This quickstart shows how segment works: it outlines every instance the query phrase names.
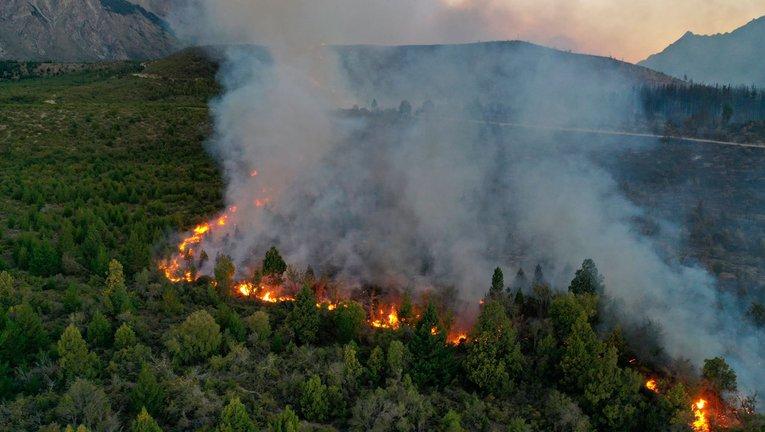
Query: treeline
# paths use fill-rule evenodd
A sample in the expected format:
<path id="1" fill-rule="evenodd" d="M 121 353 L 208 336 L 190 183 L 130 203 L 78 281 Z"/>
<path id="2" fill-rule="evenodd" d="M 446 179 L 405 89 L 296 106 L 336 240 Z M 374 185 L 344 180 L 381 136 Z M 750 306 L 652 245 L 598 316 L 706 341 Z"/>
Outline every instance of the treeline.
<path id="1" fill-rule="evenodd" d="M 640 88 L 639 93 L 649 120 L 659 119 L 679 124 L 686 122 L 696 123 L 700 126 L 707 127 L 725 127 L 732 123 L 742 123 L 754 121 L 762 121 L 765 117 L 765 93 L 753 87 L 712 86 L 697 84 L 667 84 L 669 85 L 645 87 Z"/>

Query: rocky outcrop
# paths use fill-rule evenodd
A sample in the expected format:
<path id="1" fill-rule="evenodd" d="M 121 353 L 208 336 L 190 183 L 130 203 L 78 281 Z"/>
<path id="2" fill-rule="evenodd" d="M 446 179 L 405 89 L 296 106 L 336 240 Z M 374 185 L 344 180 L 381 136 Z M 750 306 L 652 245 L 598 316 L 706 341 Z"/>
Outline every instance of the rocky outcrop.
<path id="1" fill-rule="evenodd" d="M 163 19 L 139 5 L 123 0 L 3 0 L 0 4 L 0 59 L 70 62 L 139 59 L 148 59 L 162 57 L 176 50 L 179 44 Z"/>

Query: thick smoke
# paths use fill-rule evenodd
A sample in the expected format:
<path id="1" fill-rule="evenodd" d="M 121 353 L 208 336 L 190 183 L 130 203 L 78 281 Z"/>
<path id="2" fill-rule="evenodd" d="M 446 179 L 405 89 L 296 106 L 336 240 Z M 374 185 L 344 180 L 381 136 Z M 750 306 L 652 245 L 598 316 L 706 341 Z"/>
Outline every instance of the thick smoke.
<path id="1" fill-rule="evenodd" d="M 744 389 L 764 391 L 763 345 L 754 330 L 729 318 L 740 316 L 733 300 L 720 296 L 711 277 L 701 269 L 679 265 L 660 255 L 652 241 L 639 235 L 630 222 L 644 213 L 621 195 L 614 179 L 587 156 L 594 152 L 613 152 L 632 145 L 649 145 L 552 133 L 513 131 L 466 121 L 477 105 L 511 113 L 514 120 L 525 123 L 596 127 L 634 124 L 637 113 L 629 76 L 595 59 L 587 61 L 524 44 L 496 44 L 485 46 L 388 48 L 376 47 L 319 47 L 322 42 L 390 42 L 419 35 L 436 39 L 460 18 L 437 2 L 387 1 L 362 5 L 354 0 L 321 2 L 286 2 L 275 0 L 247 2 L 224 1 L 199 3 L 177 15 L 179 32 L 197 43 L 262 44 L 268 49 L 247 45 L 227 47 L 220 78 L 226 92 L 212 104 L 216 128 L 209 148 L 225 169 L 228 205 L 237 207 L 230 224 L 201 245 L 208 254 L 228 253 L 242 269 L 256 262 L 270 244 L 277 244 L 292 265 L 311 266 L 349 283 L 379 283 L 419 289 L 454 285 L 463 301 L 474 306 L 486 291 L 492 268 L 502 266 L 509 275 L 522 265 L 527 269 L 541 261 L 555 288 L 564 288 L 583 258 L 593 258 L 605 275 L 611 305 L 628 325 L 640 326 L 647 318 L 662 328 L 662 342 L 670 356 L 689 358 L 698 365 L 705 358 L 724 355 L 733 363 Z M 414 107 L 435 105 L 414 116 L 388 110 L 371 116 L 342 116 L 336 109 L 357 104 L 368 107 L 374 97 L 386 108 L 408 99 Z"/>

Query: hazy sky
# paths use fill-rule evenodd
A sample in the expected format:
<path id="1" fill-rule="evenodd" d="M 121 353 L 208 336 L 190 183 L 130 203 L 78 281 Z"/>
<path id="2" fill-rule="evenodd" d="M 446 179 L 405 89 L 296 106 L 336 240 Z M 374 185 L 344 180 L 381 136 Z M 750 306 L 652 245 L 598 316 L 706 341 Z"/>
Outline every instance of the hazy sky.
<path id="1" fill-rule="evenodd" d="M 761 0 L 440 0 L 456 9 L 462 9 L 465 14 L 479 13 L 485 25 L 481 37 L 509 39 L 519 38 L 565 49 L 612 56 L 630 61 L 640 61 L 650 54 L 660 51 L 689 30 L 698 34 L 711 34 L 730 31 L 758 17 L 765 15 L 765 1 Z"/>
<path id="2" fill-rule="evenodd" d="M 383 44 L 450 43 L 496 40 L 522 39 L 557 48 L 609 56 L 635 62 L 662 50 L 689 30 L 700 35 L 731 31 L 757 17 L 765 15 L 765 0 L 287 0 L 189 0 L 188 18 L 175 26 L 182 36 L 190 36 L 200 43 L 225 42 L 247 42 L 296 46 L 314 46 L 319 43 L 338 44 L 374 43 Z"/>

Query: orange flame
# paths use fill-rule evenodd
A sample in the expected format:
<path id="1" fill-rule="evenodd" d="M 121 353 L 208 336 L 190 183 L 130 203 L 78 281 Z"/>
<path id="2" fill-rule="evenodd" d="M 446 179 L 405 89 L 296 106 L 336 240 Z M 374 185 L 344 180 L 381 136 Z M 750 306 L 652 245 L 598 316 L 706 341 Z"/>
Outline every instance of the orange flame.
<path id="1" fill-rule="evenodd" d="M 704 398 L 700 398 L 692 404 L 692 408 L 694 415 L 694 420 L 692 423 L 693 430 L 696 432 L 710 432 L 710 427 L 707 419 L 707 415 L 705 410 L 707 402 Z"/>
<path id="2" fill-rule="evenodd" d="M 240 282 L 235 286 L 235 290 L 245 297 L 249 297 L 255 290 L 255 288 L 253 284 L 249 282 Z"/>
<path id="3" fill-rule="evenodd" d="M 389 312 L 386 317 L 383 307 L 379 309 L 379 315 L 376 317 L 372 316 L 370 320 L 370 326 L 377 328 L 399 329 L 399 322 L 398 313 L 395 305 L 391 305 Z"/>
<path id="4" fill-rule="evenodd" d="M 655 393 L 658 393 L 658 384 L 656 379 L 652 378 L 649 378 L 645 383 L 645 387 L 649 390 Z"/>
<path id="5" fill-rule="evenodd" d="M 465 333 L 458 333 L 456 334 L 450 334 L 447 338 L 447 343 L 451 344 L 452 345 L 459 345 L 464 342 L 468 341 L 468 335 Z"/>

